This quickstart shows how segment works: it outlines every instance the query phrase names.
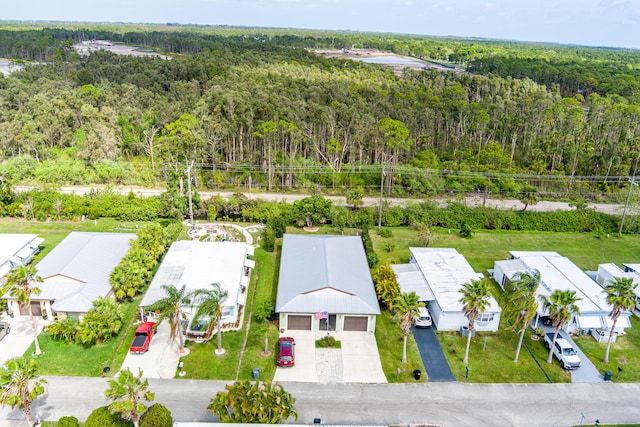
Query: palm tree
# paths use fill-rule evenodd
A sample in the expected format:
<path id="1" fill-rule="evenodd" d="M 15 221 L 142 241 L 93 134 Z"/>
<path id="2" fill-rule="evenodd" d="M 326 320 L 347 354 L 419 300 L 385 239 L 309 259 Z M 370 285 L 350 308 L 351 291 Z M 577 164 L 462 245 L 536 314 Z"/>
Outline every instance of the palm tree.
<path id="1" fill-rule="evenodd" d="M 178 337 L 179 352 L 184 354 L 184 336 L 183 332 L 182 321 L 187 319 L 186 313 L 183 311 L 183 307 L 191 303 L 192 293 L 186 291 L 186 284 L 179 289 L 172 285 L 162 285 L 161 287 L 165 292 L 166 296 L 152 304 L 148 310 L 159 312 L 158 325 L 166 318 L 169 320 L 170 328 L 170 339 L 174 340 Z"/>
<path id="2" fill-rule="evenodd" d="M 407 363 L 406 352 L 406 348 L 407 338 L 411 327 L 414 322 L 414 318 L 419 315 L 419 308 L 424 306 L 423 302 L 419 301 L 419 297 L 414 290 L 410 293 L 403 293 L 396 298 L 394 302 L 394 308 L 396 315 L 400 320 L 401 326 L 403 333 L 403 352 L 402 363 Z"/>
<path id="3" fill-rule="evenodd" d="M 632 278 L 617 278 L 605 287 L 604 291 L 607 295 L 606 298 L 608 303 L 613 307 L 609 315 L 613 322 L 609 336 L 607 347 L 603 361 L 604 363 L 608 363 L 611 343 L 614 334 L 617 321 L 623 311 L 627 310 L 628 311 L 633 310 L 636 304 L 636 299 L 635 288 L 637 287 Z"/>
<path id="4" fill-rule="evenodd" d="M 224 423 L 252 423 L 275 424 L 292 417 L 297 420 L 298 415 L 294 406 L 295 398 L 278 383 L 268 381 L 262 382 L 256 382 L 238 381 L 231 385 L 226 385 L 225 390 L 217 393 L 212 399 L 207 408 Z"/>
<path id="5" fill-rule="evenodd" d="M 33 425 L 33 421 L 31 413 L 31 404 L 36 398 L 44 393 L 45 389 L 46 380 L 37 377 L 37 365 L 35 359 L 17 358 L 13 358 L 5 362 L 5 365 L 0 368 L 0 404 L 12 406 L 12 408 L 19 407 L 24 413 L 29 426 Z"/>
<path id="6" fill-rule="evenodd" d="M 555 330 L 547 361 L 551 365 L 553 356 L 553 349 L 560 329 L 571 319 L 574 314 L 579 316 L 580 312 L 579 308 L 576 304 L 581 298 L 577 297 L 575 291 L 565 290 L 555 290 L 548 299 L 544 295 L 543 297 L 545 309 L 549 311 L 549 315 Z"/>
<path id="7" fill-rule="evenodd" d="M 139 417 L 148 407 L 142 403 L 143 399 L 149 402 L 153 401 L 155 396 L 153 392 L 149 391 L 149 384 L 147 379 L 142 380 L 142 372 L 140 369 L 136 377 L 129 369 L 122 369 L 116 378 L 109 381 L 109 387 L 105 392 L 105 396 L 114 402 L 107 406 L 112 413 L 120 413 L 123 419 L 132 421 L 135 427 L 139 427 Z"/>
<path id="8" fill-rule="evenodd" d="M 539 305 L 536 296 L 538 287 L 540 283 L 540 272 L 536 269 L 533 274 L 527 272 L 519 273 L 511 283 L 511 287 L 507 294 L 508 301 L 505 311 L 505 317 L 516 317 L 510 329 L 517 331 L 519 326 L 519 339 L 514 362 L 518 362 L 520 352 L 526 330 L 535 316 Z"/>
<path id="9" fill-rule="evenodd" d="M 223 354 L 225 349 L 222 349 L 221 334 L 222 303 L 228 295 L 227 291 L 221 289 L 220 283 L 211 283 L 211 289 L 200 289 L 194 292 L 193 297 L 193 304 L 198 306 L 193 321 L 196 322 L 203 317 L 207 317 L 209 321 L 207 336 L 209 336 L 212 330 L 214 325 L 217 321 L 218 348 L 215 354 Z"/>
<path id="10" fill-rule="evenodd" d="M 465 354 L 463 360 L 464 365 L 468 363 L 468 357 L 471 339 L 473 333 L 475 322 L 480 313 L 484 312 L 491 302 L 489 301 L 490 293 L 487 279 L 484 278 L 480 280 L 474 280 L 469 283 L 465 283 L 459 291 L 464 295 L 460 298 L 459 302 L 463 304 L 463 311 L 469 322 L 468 325 L 468 334 Z"/>
<path id="11" fill-rule="evenodd" d="M 27 306 L 34 339 L 35 351 L 35 355 L 40 355 L 41 351 L 37 337 L 37 329 L 31 306 L 31 295 L 39 295 L 42 290 L 35 285 L 43 282 L 41 277 L 37 275 L 34 267 L 21 265 L 9 273 L 6 277 L 6 286 L 11 297 L 15 298 L 22 304 Z"/>

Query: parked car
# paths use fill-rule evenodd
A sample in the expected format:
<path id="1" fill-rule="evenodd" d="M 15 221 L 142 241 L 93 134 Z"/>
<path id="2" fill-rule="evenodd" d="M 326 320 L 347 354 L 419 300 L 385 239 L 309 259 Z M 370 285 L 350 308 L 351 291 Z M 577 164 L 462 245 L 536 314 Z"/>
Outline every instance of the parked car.
<path id="1" fill-rule="evenodd" d="M 151 339 L 154 334 L 156 330 L 155 326 L 156 326 L 155 322 L 144 322 L 139 325 L 136 330 L 134 338 L 130 347 L 130 353 L 144 353 L 148 351 Z"/>
<path id="2" fill-rule="evenodd" d="M 553 348 L 553 354 L 560 362 L 563 368 L 569 370 L 578 369 L 581 365 L 581 360 L 576 350 L 566 339 L 558 337 Z M 546 333 L 544 339 L 548 349 L 553 341 L 553 337 L 554 333 Z"/>
<path id="3" fill-rule="evenodd" d="M 6 322 L 0 322 L 0 341 L 7 335 L 10 333 L 10 324 Z"/>
<path id="4" fill-rule="evenodd" d="M 277 366 L 283 367 L 287 366 L 289 367 L 294 366 L 295 362 L 295 342 L 294 338 L 290 337 L 281 337 L 278 341 L 278 349 Z"/>
<path id="5" fill-rule="evenodd" d="M 428 310 L 426 307 L 419 307 L 419 316 L 415 316 L 414 319 L 414 323 L 415 327 L 420 328 L 427 328 L 431 327 L 432 323 L 432 319 Z"/>

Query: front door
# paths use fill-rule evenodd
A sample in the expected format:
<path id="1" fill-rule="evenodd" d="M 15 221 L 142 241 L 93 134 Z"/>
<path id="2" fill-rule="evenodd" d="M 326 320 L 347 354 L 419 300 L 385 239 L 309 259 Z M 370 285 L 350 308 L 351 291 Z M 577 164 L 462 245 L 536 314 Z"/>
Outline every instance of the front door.
<path id="1" fill-rule="evenodd" d="M 31 306 L 32 314 L 35 316 L 41 316 L 42 314 L 42 310 L 41 305 L 39 301 L 33 301 L 31 302 Z M 20 315 L 23 316 L 28 316 L 29 314 L 28 305 L 26 304 L 20 304 Z"/>
<path id="2" fill-rule="evenodd" d="M 334 314 L 329 314 L 327 319 L 321 319 L 319 322 L 319 331 L 335 331 L 336 329 L 336 315 Z"/>

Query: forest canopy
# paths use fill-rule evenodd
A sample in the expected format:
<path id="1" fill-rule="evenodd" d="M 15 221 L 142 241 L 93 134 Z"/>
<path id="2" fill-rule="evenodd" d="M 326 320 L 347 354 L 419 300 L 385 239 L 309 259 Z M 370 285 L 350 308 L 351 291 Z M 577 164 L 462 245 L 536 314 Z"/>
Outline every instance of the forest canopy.
<path id="1" fill-rule="evenodd" d="M 0 28 L 0 55 L 30 65 L 0 79 L 0 177 L 11 182 L 65 184 L 91 183 L 153 185 L 182 181 L 188 168 L 199 188 L 249 187 L 272 191 L 319 187 L 341 191 L 360 187 L 366 192 L 379 192 L 381 175 L 386 195 L 415 195 L 471 191 L 486 191 L 514 196 L 537 193 L 566 198 L 578 193 L 596 197 L 625 191 L 630 176 L 636 176 L 640 149 L 640 51 L 572 46 L 376 34 L 197 27 L 105 27 Z M 374 48 L 443 63 L 457 71 L 405 69 L 399 76 L 389 67 L 315 55 L 313 49 Z M 171 55 L 171 59 L 125 56 L 99 50 L 83 57 L 71 47 L 75 43 L 93 38 L 125 43 Z"/>

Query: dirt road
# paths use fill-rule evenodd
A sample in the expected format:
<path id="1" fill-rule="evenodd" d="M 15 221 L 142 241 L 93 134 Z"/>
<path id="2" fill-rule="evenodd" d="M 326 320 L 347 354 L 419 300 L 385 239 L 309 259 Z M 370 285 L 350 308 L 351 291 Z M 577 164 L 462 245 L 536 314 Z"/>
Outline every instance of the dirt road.
<path id="1" fill-rule="evenodd" d="M 393 206 L 405 206 L 409 203 L 417 203 L 427 201 L 436 202 L 439 207 L 445 207 L 453 201 L 459 201 L 471 207 L 483 206 L 504 210 L 524 210 L 524 204 L 518 200 L 488 198 L 484 201 L 482 196 L 475 195 L 462 198 L 447 198 L 443 197 L 431 198 L 396 198 L 384 197 L 383 202 Z M 310 196 L 306 194 L 256 193 L 244 193 L 249 199 L 258 199 L 268 201 L 283 201 L 290 203 Z M 567 202 L 541 201 L 536 204 L 528 206 L 526 210 L 546 212 L 561 210 L 573 210 Z M 165 189 L 155 189 L 124 186 L 109 188 L 123 195 L 132 192 L 140 196 L 156 196 L 162 193 Z M 602 213 L 617 215 L 622 215 L 624 205 L 597 203 L 589 203 L 588 207 Z M 79 186 L 66 186 L 58 189 L 65 194 L 73 194 L 84 195 L 93 190 L 101 187 Z M 203 199 L 218 195 L 224 198 L 230 198 L 236 192 L 224 191 L 204 191 L 199 193 Z M 364 206 L 379 206 L 380 197 L 363 197 Z M 342 196 L 323 196 L 333 201 L 335 205 L 346 206 L 346 198 Z M 21 192 L 36 188 L 32 186 L 15 186 L 14 191 Z"/>

